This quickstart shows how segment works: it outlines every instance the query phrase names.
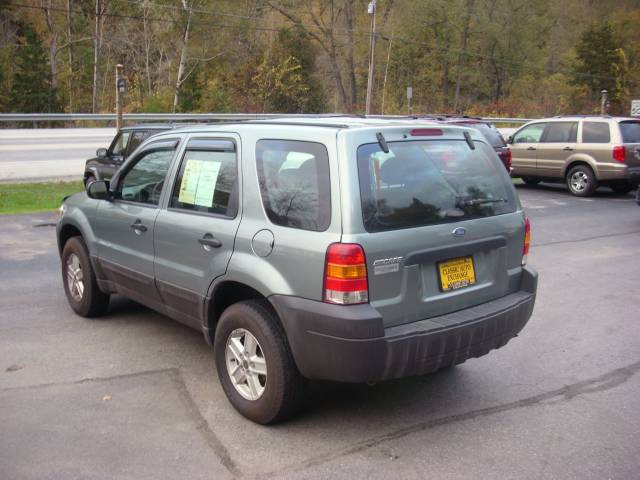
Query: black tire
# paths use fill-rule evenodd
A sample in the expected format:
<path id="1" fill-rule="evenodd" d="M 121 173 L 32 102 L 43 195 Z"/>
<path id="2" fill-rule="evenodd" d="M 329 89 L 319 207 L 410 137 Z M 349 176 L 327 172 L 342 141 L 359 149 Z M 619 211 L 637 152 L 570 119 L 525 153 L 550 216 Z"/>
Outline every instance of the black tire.
<path id="1" fill-rule="evenodd" d="M 265 300 L 247 300 L 232 305 L 225 310 L 220 318 L 216 328 L 214 343 L 214 353 L 216 366 L 219 378 L 226 396 L 237 411 L 247 418 L 259 424 L 271 424 L 285 420 L 297 413 L 302 404 L 305 390 L 305 380 L 298 371 L 287 342 L 286 336 L 278 319 L 270 304 Z M 227 343 L 232 333 L 238 329 L 247 330 L 256 338 L 265 360 L 267 374 L 263 393 L 255 400 L 246 399 L 237 390 L 227 369 L 226 353 Z"/>
<path id="2" fill-rule="evenodd" d="M 581 164 L 570 169 L 566 176 L 566 184 L 569 190 L 569 192 L 575 196 L 582 197 L 587 197 L 593 195 L 598 186 L 598 183 L 592 170 L 588 165 Z M 581 180 L 576 185 L 576 181 Z M 578 178 L 574 178 L 574 176 L 578 176 Z"/>
<path id="3" fill-rule="evenodd" d="M 63 284 L 66 296 L 70 306 L 77 314 L 86 317 L 96 317 L 105 313 L 108 307 L 110 295 L 101 291 L 98 286 L 85 243 L 81 237 L 77 236 L 70 238 L 64 245 L 61 259 L 62 267 L 61 271 Z M 68 261 L 73 254 L 77 257 L 82 273 L 82 277 L 83 291 L 79 299 L 72 293 L 68 278 Z"/>
<path id="4" fill-rule="evenodd" d="M 621 181 L 619 182 L 614 182 L 609 185 L 609 186 L 613 192 L 619 195 L 625 195 L 632 191 L 635 187 L 630 183 L 625 181 Z"/>
<path id="5" fill-rule="evenodd" d="M 541 178 L 537 177 L 533 177 L 525 176 L 526 177 L 521 177 L 524 183 L 529 186 L 534 186 L 538 185 L 541 181 Z"/>
<path id="6" fill-rule="evenodd" d="M 91 174 L 86 177 L 84 182 L 85 188 L 86 189 L 88 188 L 90 184 L 95 182 L 97 181 L 96 177 L 92 174 Z"/>

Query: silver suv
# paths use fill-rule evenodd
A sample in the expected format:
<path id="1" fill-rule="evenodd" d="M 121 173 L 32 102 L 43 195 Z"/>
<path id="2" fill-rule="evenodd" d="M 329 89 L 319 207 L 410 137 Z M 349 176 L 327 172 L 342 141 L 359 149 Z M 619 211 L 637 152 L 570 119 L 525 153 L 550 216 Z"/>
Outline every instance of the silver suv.
<path id="1" fill-rule="evenodd" d="M 236 409 L 251 420 L 267 425 L 293 415 L 302 401 L 306 378 L 351 382 L 372 382 L 433 372 L 502 347 L 525 326 L 533 310 L 537 284 L 537 272 L 525 265 L 529 246 L 529 225 L 508 175 L 494 151 L 480 132 L 462 127 L 403 121 L 324 117 L 283 121 L 276 120 L 175 130 L 156 135 L 139 146 L 109 182 L 99 181 L 65 200 L 57 229 L 64 287 L 69 304 L 80 316 L 93 317 L 107 312 L 110 294 L 121 294 L 203 332 L 207 342 L 214 346 L 215 362 L 222 387 Z"/>
<path id="2" fill-rule="evenodd" d="M 513 176 L 522 178 L 526 184 L 534 185 L 542 181 L 564 181 L 572 194 L 583 197 L 592 195 L 600 185 L 608 186 L 616 193 L 625 194 L 635 188 L 640 181 L 640 119 L 602 116 L 573 116 L 543 119 L 530 122 L 515 132 L 508 141 L 512 151 Z"/>

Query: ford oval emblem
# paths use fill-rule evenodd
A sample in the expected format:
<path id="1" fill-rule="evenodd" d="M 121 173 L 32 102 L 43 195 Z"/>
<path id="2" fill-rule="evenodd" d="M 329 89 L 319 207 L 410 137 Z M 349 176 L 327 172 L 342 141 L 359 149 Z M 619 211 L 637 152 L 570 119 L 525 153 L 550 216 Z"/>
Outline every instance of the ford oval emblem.
<path id="1" fill-rule="evenodd" d="M 456 236 L 460 237 L 465 235 L 466 233 L 466 229 L 462 227 L 456 227 L 452 232 L 453 235 Z"/>

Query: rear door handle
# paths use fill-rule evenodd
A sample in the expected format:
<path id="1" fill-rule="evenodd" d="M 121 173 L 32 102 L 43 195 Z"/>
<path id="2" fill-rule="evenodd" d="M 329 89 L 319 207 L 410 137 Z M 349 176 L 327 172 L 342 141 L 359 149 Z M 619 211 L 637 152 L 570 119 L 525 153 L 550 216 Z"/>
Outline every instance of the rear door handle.
<path id="1" fill-rule="evenodd" d="M 536 150 L 536 148 L 531 146 L 526 149 L 528 150 Z"/>
<path id="2" fill-rule="evenodd" d="M 566 151 L 571 151 L 575 150 L 571 147 L 567 146 L 568 147 L 564 147 L 563 150 Z"/>
<path id="3" fill-rule="evenodd" d="M 138 234 L 142 233 L 147 231 L 147 227 L 143 224 L 142 223 L 140 219 L 137 219 L 132 225 L 131 223 L 131 228 Z"/>
<path id="4" fill-rule="evenodd" d="M 204 249 L 208 251 L 214 248 L 219 248 L 222 246 L 222 242 L 218 239 L 216 239 L 211 233 L 207 233 L 201 238 L 197 241 L 202 245 Z"/>

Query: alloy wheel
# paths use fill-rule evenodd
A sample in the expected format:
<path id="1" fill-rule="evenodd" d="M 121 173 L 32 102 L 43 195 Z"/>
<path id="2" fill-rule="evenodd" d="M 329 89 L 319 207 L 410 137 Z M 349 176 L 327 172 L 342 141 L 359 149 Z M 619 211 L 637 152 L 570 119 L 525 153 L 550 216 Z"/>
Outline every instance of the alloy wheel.
<path id="1" fill-rule="evenodd" d="M 254 401 L 260 398 L 265 391 L 267 379 L 267 366 L 263 351 L 255 336 L 250 332 L 243 328 L 239 328 L 232 331 L 227 340 L 226 344 L 225 355 L 227 372 L 235 389 L 241 396 L 247 400 Z"/>

